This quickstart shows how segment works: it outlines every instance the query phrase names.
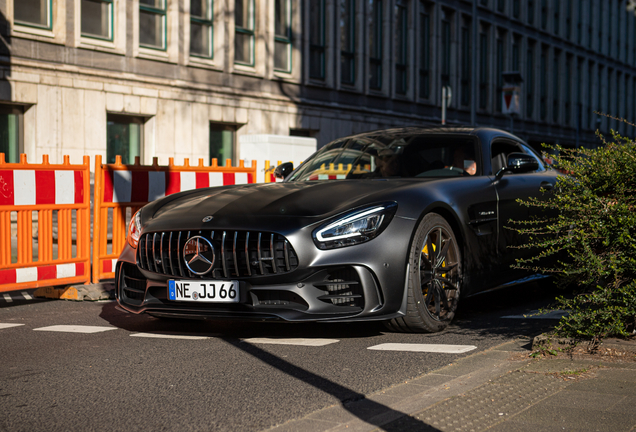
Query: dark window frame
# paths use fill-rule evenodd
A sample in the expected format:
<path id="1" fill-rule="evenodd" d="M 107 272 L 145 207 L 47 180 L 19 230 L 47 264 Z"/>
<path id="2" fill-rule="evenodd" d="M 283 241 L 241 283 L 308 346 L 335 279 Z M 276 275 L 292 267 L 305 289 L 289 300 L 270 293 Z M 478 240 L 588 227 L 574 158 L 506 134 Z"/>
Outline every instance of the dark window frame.
<path id="1" fill-rule="evenodd" d="M 162 25 L 163 33 L 161 40 L 162 40 L 162 46 L 160 47 L 155 46 L 151 45 L 144 45 L 140 40 L 139 46 L 143 48 L 155 50 L 160 51 L 167 51 L 167 32 L 167 0 L 159 0 L 163 3 L 163 8 L 158 8 L 143 4 L 139 3 L 139 11 L 160 16 L 162 21 Z M 141 26 L 141 19 L 139 22 L 139 26 Z M 139 31 L 141 34 L 141 27 Z"/>
<path id="2" fill-rule="evenodd" d="M 190 40 L 190 48 L 189 52 L 190 56 L 195 57 L 209 59 L 214 59 L 214 13 L 213 9 L 214 5 L 214 0 L 206 0 L 209 5 L 209 17 L 206 18 L 192 15 L 192 12 L 190 15 L 190 22 L 195 23 L 202 26 L 207 26 L 210 28 L 208 30 L 210 35 L 209 38 L 209 42 L 210 46 L 208 55 L 204 55 L 197 53 L 192 53 L 192 36 Z M 192 35 L 192 29 L 189 33 Z"/>

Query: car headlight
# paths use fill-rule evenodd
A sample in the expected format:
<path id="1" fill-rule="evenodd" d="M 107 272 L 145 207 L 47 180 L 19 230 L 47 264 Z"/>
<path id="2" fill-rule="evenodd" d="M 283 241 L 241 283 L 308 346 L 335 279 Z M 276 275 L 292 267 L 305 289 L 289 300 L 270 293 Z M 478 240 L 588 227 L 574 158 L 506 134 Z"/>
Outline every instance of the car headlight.
<path id="1" fill-rule="evenodd" d="M 127 236 L 127 240 L 130 246 L 136 249 L 139 241 L 141 230 L 141 221 L 140 210 L 138 210 L 133 216 L 130 221 L 128 228 Z"/>
<path id="2" fill-rule="evenodd" d="M 337 248 L 359 244 L 370 240 L 378 236 L 388 225 L 393 217 L 397 209 L 397 203 L 391 202 L 372 206 L 356 210 L 338 218 L 337 220 L 328 222 L 317 229 L 313 232 L 313 238 L 315 243 L 318 248 L 323 250 Z"/>

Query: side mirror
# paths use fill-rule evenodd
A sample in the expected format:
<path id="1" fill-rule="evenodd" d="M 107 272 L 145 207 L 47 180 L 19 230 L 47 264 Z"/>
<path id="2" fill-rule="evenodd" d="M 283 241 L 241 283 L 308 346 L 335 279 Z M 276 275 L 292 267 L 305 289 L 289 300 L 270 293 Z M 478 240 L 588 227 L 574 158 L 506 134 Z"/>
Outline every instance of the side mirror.
<path id="1" fill-rule="evenodd" d="M 518 173 L 523 173 L 535 171 L 539 169 L 539 164 L 535 158 L 527 154 L 523 153 L 510 153 L 507 158 L 507 166 L 500 169 L 496 174 L 496 178 L 499 179 L 507 172 Z"/>
<path id="2" fill-rule="evenodd" d="M 528 154 L 522 153 L 512 153 L 508 155 L 507 162 L 507 169 L 514 173 L 523 173 L 528 172 L 535 171 L 539 169 L 539 165 L 536 159 Z"/>
<path id="3" fill-rule="evenodd" d="M 291 173 L 293 170 L 293 163 L 289 162 L 285 162 L 277 166 L 274 172 L 274 175 L 276 178 L 283 179 L 287 178 Z"/>

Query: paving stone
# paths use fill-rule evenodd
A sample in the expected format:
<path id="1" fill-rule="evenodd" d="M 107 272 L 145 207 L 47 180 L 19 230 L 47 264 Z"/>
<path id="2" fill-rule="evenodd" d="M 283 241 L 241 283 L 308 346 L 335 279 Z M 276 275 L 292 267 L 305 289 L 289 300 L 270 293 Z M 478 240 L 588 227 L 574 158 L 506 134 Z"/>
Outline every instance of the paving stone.
<path id="1" fill-rule="evenodd" d="M 560 391 L 566 386 L 564 382 L 545 375 L 515 371 L 504 375 L 464 394 L 443 401 L 421 412 L 411 416 L 427 425 L 434 427 L 442 431 L 478 431 L 491 427 L 551 395 Z M 410 418 L 403 418 L 384 426 L 383 429 L 393 431 L 408 430 L 406 423 L 413 422 Z"/>
<path id="2" fill-rule="evenodd" d="M 583 431 L 594 430 L 618 432 L 621 431 L 630 431 L 636 423 L 636 412 L 631 414 L 617 413 L 610 413 L 599 410 L 582 409 L 574 408 L 565 408 L 558 406 L 553 406 L 550 400 L 546 400 L 533 406 L 515 417 L 514 421 L 534 423 L 541 426 L 539 430 L 544 426 L 557 426 L 574 428 Z"/>

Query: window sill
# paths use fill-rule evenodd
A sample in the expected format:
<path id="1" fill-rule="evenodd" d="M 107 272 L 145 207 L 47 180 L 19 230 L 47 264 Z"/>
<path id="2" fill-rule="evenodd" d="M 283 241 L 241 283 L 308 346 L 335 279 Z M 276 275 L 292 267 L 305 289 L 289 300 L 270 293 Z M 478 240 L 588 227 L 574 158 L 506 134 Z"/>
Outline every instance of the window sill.
<path id="1" fill-rule="evenodd" d="M 139 47 L 137 57 L 149 60 L 159 61 L 171 63 L 176 63 L 175 61 L 171 61 L 169 53 L 166 51 L 152 49 L 143 47 Z"/>
<path id="2" fill-rule="evenodd" d="M 187 66 L 218 71 L 222 71 L 224 69 L 220 65 L 216 63 L 214 59 L 207 59 L 202 57 L 190 56 L 187 61 Z"/>
<path id="3" fill-rule="evenodd" d="M 263 78 L 263 75 L 257 71 L 256 67 L 254 66 L 247 65 L 234 63 L 232 66 L 232 73 L 254 77 Z"/>
<path id="4" fill-rule="evenodd" d="M 34 40 L 63 45 L 64 44 L 64 40 L 56 35 L 53 30 L 27 26 L 19 24 L 15 24 L 12 30 L 11 35 L 12 37 L 29 39 Z"/>
<path id="5" fill-rule="evenodd" d="M 119 47 L 112 41 L 103 40 L 82 36 L 78 48 L 82 49 L 98 51 L 121 55 L 125 55 L 125 50 Z"/>
<path id="6" fill-rule="evenodd" d="M 293 71 L 291 72 L 278 71 L 274 71 L 274 75 L 273 78 L 274 80 L 287 82 L 299 84 L 300 82 L 300 78 L 294 75 Z"/>

